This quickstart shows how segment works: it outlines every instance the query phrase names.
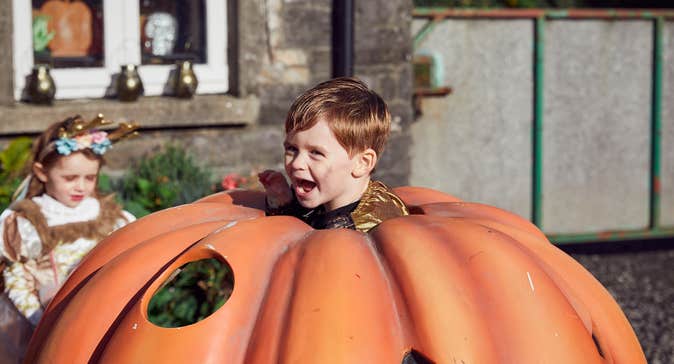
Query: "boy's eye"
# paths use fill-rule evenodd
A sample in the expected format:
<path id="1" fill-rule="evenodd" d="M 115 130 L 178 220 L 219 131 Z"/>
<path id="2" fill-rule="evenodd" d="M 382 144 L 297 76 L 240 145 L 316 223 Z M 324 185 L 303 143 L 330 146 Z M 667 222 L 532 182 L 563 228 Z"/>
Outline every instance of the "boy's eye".
<path id="1" fill-rule="evenodd" d="M 71 182 L 69 181 L 73 181 L 77 178 L 76 176 L 68 175 L 69 176 L 64 176 L 64 178 L 65 180 Z"/>
<path id="2" fill-rule="evenodd" d="M 96 179 L 96 175 L 89 175 L 85 177 L 87 180 L 88 181 L 95 181 Z"/>
<path id="3" fill-rule="evenodd" d="M 324 156 L 324 155 L 321 151 L 317 150 L 313 149 L 315 150 L 311 150 L 310 154 L 317 156 Z"/>
<path id="4" fill-rule="evenodd" d="M 293 153 L 297 152 L 297 148 L 293 146 L 289 145 L 285 146 L 285 151 L 288 155 L 288 153 Z"/>

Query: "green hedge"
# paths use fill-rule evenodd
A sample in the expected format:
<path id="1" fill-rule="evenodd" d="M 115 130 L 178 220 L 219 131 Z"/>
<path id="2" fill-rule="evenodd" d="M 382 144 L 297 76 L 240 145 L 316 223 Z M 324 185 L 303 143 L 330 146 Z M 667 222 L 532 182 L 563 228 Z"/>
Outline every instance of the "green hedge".
<path id="1" fill-rule="evenodd" d="M 30 158 L 31 152 L 32 139 L 27 137 L 20 137 L 12 140 L 0 153 L 0 211 L 4 211 L 11 202 L 12 196 L 27 173 L 27 164 Z"/>

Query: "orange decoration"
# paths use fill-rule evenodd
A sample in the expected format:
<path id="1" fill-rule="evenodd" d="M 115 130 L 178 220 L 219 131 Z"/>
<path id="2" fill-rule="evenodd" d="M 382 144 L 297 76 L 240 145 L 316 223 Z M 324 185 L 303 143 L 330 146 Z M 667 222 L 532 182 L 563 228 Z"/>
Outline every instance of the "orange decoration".
<path id="1" fill-rule="evenodd" d="M 386 221 L 368 234 L 346 229 L 314 230 L 296 218 L 284 216 L 267 217 L 257 208 L 263 205 L 263 193 L 240 191 L 216 194 L 190 204 L 149 215 L 112 234 L 97 247 L 72 274 L 47 309 L 33 337 L 27 359 L 31 363 L 131 362 L 144 363 L 184 362 L 197 363 L 399 363 L 412 352 L 436 363 L 646 363 L 645 358 L 634 332 L 616 302 L 591 274 L 555 246 L 529 221 L 494 207 L 461 201 L 449 195 L 422 188 L 404 187 L 395 189 L 415 214 Z M 202 258 L 215 258 L 228 262 L 234 273 L 234 287 L 231 297 L 221 308 L 200 322 L 180 328 L 161 328 L 147 321 L 147 308 L 150 298 L 179 266 Z"/>
<path id="2" fill-rule="evenodd" d="M 91 11 L 87 5 L 80 1 L 69 2 L 58 0 L 49 0 L 43 4 L 39 13 L 48 16 L 48 30 L 54 32 L 54 38 L 49 42 L 48 46 L 53 56 L 58 57 L 79 57 L 87 55 L 92 42 L 92 16 Z"/>

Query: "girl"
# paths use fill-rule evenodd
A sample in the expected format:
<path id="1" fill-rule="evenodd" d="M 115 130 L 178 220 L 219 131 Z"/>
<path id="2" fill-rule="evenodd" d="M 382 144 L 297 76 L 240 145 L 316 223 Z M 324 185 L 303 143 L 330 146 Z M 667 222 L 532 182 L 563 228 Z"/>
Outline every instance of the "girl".
<path id="1" fill-rule="evenodd" d="M 45 307 L 69 274 L 86 254 L 104 237 L 135 219 L 133 215 L 121 209 L 111 196 L 100 196 L 96 189 L 98 174 L 104 162 L 103 155 L 115 141 L 134 133 L 137 125 L 122 124 L 120 128 L 108 134 L 95 128 L 106 123 L 101 114 L 89 123 L 76 116 L 53 124 L 34 141 L 32 151 L 31 172 L 24 187 L 18 189 L 24 194 L 0 215 L 0 256 L 6 265 L 2 273 L 6 293 L 16 308 L 33 326 L 37 325 Z"/>

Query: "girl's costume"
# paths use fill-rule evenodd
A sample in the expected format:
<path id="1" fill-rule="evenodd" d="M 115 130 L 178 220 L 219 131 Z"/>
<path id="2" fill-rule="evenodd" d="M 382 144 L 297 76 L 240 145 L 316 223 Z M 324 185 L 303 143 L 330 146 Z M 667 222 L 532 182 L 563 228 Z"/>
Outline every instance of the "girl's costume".
<path id="1" fill-rule="evenodd" d="M 68 207 L 45 193 L 28 199 L 24 198 L 31 188 L 32 175 L 28 175 L 17 191 L 18 200 L 0 215 L 0 293 L 0 309 L 0 363 L 21 363 L 33 330 L 39 321 L 47 304 L 82 258 L 110 233 L 134 220 L 134 215 L 122 210 L 111 195 L 100 198 L 86 197 L 75 207 Z M 34 162 L 41 162 L 55 151 L 62 156 L 88 149 L 95 154 L 102 155 L 116 142 L 124 138 L 137 135 L 138 123 L 120 123 L 118 128 L 108 133 L 96 128 L 111 123 L 100 114 L 87 123 L 79 115 L 63 120 L 55 138 L 47 143 L 34 158 Z"/>
<path id="2" fill-rule="evenodd" d="M 115 230 L 136 219 L 134 215 L 122 210 L 111 195 L 101 198 L 88 197 L 75 207 L 69 207 L 45 194 L 28 199 L 21 200 L 14 203 L 0 215 L 0 254 L 6 266 L 3 272 L 5 291 L 14 305 L 33 325 L 37 324 L 47 303 L 84 256 L 103 238 Z"/>

